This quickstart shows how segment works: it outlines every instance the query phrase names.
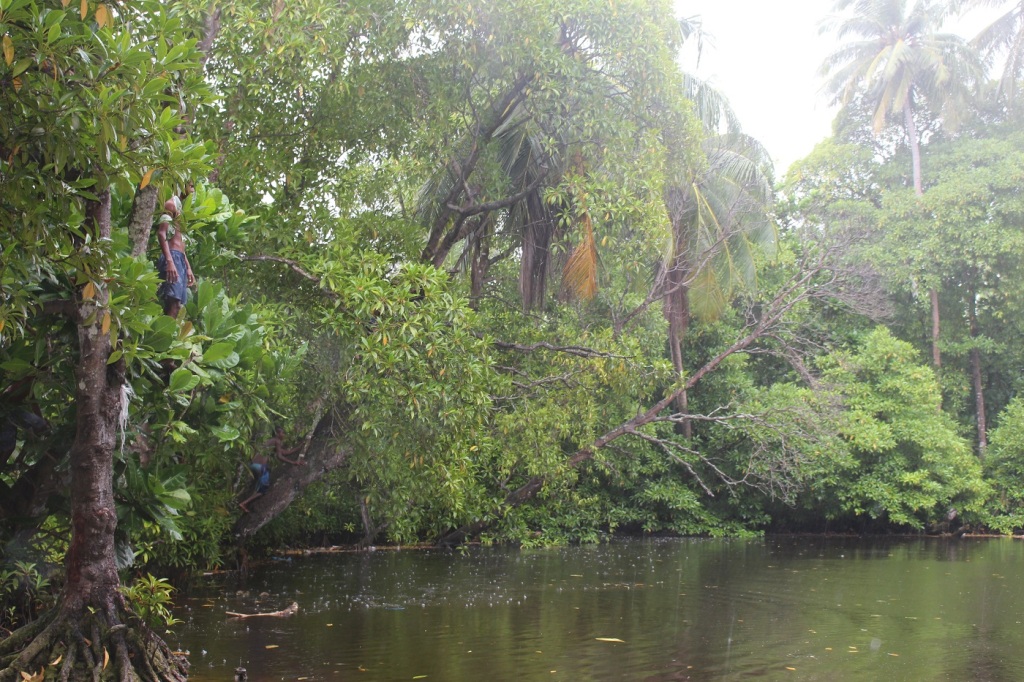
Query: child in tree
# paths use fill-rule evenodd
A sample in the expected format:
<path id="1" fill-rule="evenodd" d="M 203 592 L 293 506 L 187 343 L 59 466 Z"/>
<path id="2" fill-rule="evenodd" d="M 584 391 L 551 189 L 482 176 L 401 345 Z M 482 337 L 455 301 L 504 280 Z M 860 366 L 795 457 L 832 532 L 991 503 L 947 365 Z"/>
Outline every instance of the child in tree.
<path id="1" fill-rule="evenodd" d="M 270 471 L 267 454 L 257 452 L 249 466 L 256 480 L 255 490 L 251 496 L 238 504 L 247 514 L 250 510 L 247 505 L 265 493 L 270 484 Z M 300 451 L 302 447 L 301 445 L 288 449 L 284 447 L 285 434 L 283 428 L 278 426 L 273 437 L 265 442 L 261 447 L 272 447 L 277 459 L 292 465 L 305 465 L 302 459 L 293 460 L 286 458 Z"/>

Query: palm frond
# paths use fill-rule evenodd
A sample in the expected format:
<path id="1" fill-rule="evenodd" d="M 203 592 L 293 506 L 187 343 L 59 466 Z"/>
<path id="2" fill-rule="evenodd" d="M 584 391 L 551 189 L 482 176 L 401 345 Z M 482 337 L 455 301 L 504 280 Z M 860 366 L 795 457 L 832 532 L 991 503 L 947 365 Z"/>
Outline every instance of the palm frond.
<path id="1" fill-rule="evenodd" d="M 578 297 L 584 300 L 591 300 L 597 293 L 597 274 L 598 260 L 597 247 L 589 214 L 584 213 L 580 221 L 581 229 L 581 240 L 570 256 L 563 270 L 563 285 Z"/>

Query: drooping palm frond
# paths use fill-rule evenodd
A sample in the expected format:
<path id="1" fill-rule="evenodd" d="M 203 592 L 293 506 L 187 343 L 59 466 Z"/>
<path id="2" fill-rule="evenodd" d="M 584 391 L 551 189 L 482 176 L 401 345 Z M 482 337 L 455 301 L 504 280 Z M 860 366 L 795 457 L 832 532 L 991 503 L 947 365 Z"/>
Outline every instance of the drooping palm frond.
<path id="1" fill-rule="evenodd" d="M 716 133 L 728 133 L 739 132 L 741 127 L 737 116 L 725 96 L 706 81 L 688 73 L 683 74 L 683 94 L 693 103 L 695 112 L 705 131 Z"/>
<path id="2" fill-rule="evenodd" d="M 597 293 L 597 277 L 598 257 L 597 246 L 589 213 L 584 213 L 580 220 L 580 242 L 572 252 L 563 270 L 563 286 L 579 298 L 590 301 Z"/>
<path id="3" fill-rule="evenodd" d="M 756 258 L 759 253 L 773 254 L 776 242 L 775 226 L 768 211 L 773 195 L 770 177 L 765 171 L 767 154 L 763 147 L 749 136 L 735 134 L 709 139 L 706 144 L 709 163 L 709 171 L 697 187 L 697 213 L 693 222 L 695 235 L 688 258 L 699 266 L 693 273 L 694 281 L 691 285 L 691 311 L 695 316 L 713 319 L 724 309 L 736 288 L 754 286 L 756 279 Z"/>
<path id="4" fill-rule="evenodd" d="M 760 143 L 743 133 L 711 136 L 704 143 L 707 164 L 686 187 L 675 187 L 666 198 L 676 237 L 666 258 L 666 268 L 684 272 L 683 284 L 690 298 L 687 313 L 712 320 L 723 310 L 737 287 L 754 285 L 756 278 L 755 260 L 759 253 L 773 254 L 777 235 L 768 209 L 773 199 L 768 153 Z M 670 306 L 670 312 L 681 310 L 681 305 Z"/>

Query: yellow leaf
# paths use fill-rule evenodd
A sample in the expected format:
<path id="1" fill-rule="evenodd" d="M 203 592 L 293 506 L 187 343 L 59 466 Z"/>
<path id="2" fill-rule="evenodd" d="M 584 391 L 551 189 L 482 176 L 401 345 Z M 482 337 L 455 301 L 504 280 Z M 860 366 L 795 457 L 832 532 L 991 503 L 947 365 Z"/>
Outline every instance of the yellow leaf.
<path id="1" fill-rule="evenodd" d="M 103 28 L 108 25 L 112 25 L 111 16 L 108 8 L 106 4 L 100 3 L 97 8 L 95 17 L 99 28 Z"/>
<path id="2" fill-rule="evenodd" d="M 2 39 L 2 49 L 5 62 L 8 66 L 12 64 L 14 59 L 14 48 L 12 39 L 8 35 L 4 35 Z"/>
<path id="3" fill-rule="evenodd" d="M 267 645 L 266 644 L 265 649 L 274 649 L 279 648 L 279 645 Z"/>
<path id="4" fill-rule="evenodd" d="M 22 80 L 20 76 L 16 77 L 12 80 L 12 84 L 16 92 L 21 90 L 22 84 Z"/>
<path id="5" fill-rule="evenodd" d="M 54 661 L 50 663 L 51 666 L 55 666 L 59 664 L 60 663 L 62 659 L 62 655 L 60 655 Z"/>
<path id="6" fill-rule="evenodd" d="M 155 168 L 152 168 L 143 175 L 139 185 L 139 189 L 143 189 L 149 185 L 150 181 L 155 170 Z"/>
<path id="7" fill-rule="evenodd" d="M 21 671 L 21 675 L 23 679 L 27 681 L 32 679 L 32 676 L 26 672 L 25 671 Z"/>
<path id="8" fill-rule="evenodd" d="M 103 653 L 104 655 L 103 666 L 104 671 L 108 665 L 109 661 L 109 654 L 106 648 L 104 646 Z"/>
<path id="9" fill-rule="evenodd" d="M 94 284 L 92 282 L 88 282 L 83 289 L 82 294 L 82 300 L 90 300 L 94 298 L 96 292 Z"/>
<path id="10" fill-rule="evenodd" d="M 795 671 L 796 669 L 797 668 L 787 666 L 786 669 L 787 670 L 791 671 Z"/>
<path id="11" fill-rule="evenodd" d="M 81 0 L 80 7 L 80 17 L 83 21 L 86 18 L 88 10 L 88 0 Z"/>
<path id="12" fill-rule="evenodd" d="M 5 324 L 5 320 L 0 320 L 0 332 L 2 332 L 4 328 Z"/>
<path id="13" fill-rule="evenodd" d="M 61 0 L 62 4 L 62 7 L 66 9 L 70 3 L 70 0 Z"/>
<path id="14" fill-rule="evenodd" d="M 621 643 L 625 643 L 624 640 L 617 638 L 597 637 L 596 640 L 602 642 Z"/>
<path id="15" fill-rule="evenodd" d="M 111 322 L 111 316 L 109 312 L 106 312 L 103 317 L 101 325 L 101 329 L 103 334 L 109 333 Z"/>

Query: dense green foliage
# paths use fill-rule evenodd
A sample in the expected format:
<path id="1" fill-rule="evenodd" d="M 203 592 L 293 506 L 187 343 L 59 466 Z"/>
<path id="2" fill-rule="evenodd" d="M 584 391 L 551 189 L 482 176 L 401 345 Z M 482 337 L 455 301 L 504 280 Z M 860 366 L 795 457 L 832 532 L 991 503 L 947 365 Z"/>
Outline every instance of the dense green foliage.
<path id="1" fill-rule="evenodd" d="M 845 104 L 833 137 L 791 169 L 776 198 L 765 152 L 742 132 L 721 96 L 680 71 L 674 57 L 692 27 L 675 20 L 670 3 L 525 0 L 504 3 L 406 2 L 147 3 L 132 12 L 103 4 L 1 0 L 0 92 L 0 537 L 4 541 L 3 626 L 34 616 L 41 593 L 61 577 L 36 569 L 66 549 L 77 374 L 84 327 L 110 338 L 109 367 L 123 368 L 125 405 L 113 457 L 119 564 L 140 578 L 126 591 L 144 617 L 166 623 L 167 587 L 148 573 L 179 576 L 232 561 L 235 547 L 334 542 L 591 542 L 616 532 L 736 535 L 770 528 L 932 531 L 965 527 L 1010 532 L 1024 527 L 1020 333 L 1024 142 L 1007 107 L 933 99 L 953 74 L 922 58 L 887 91 L 851 66 L 835 74 Z M 191 183 L 181 223 L 198 285 L 179 320 L 163 315 L 156 297 L 154 206 Z M 274 461 L 271 488 L 244 513 L 237 503 L 254 487 L 248 465 L 278 424 L 304 457 L 297 466 Z M 94 230 L 95 206 L 109 198 L 110 226 Z M 90 318 L 68 313 L 74 302 L 93 305 Z M 942 349 L 942 367 L 928 366 L 934 342 Z"/>

